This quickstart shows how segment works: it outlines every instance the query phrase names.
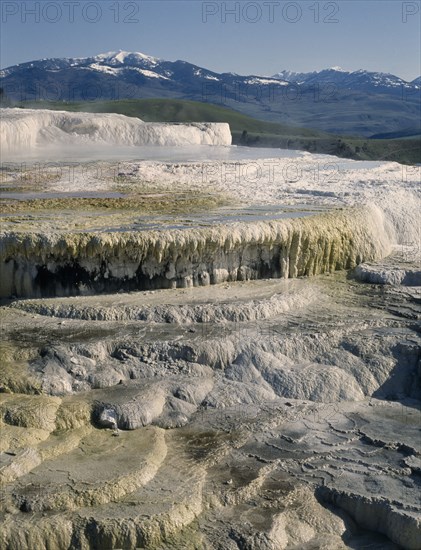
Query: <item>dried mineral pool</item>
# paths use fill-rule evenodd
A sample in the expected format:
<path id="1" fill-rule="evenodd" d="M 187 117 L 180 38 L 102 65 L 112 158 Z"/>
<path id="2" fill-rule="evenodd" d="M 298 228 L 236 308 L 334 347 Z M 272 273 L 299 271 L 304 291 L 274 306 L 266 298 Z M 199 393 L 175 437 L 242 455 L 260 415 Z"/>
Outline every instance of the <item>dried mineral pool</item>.
<path id="1" fill-rule="evenodd" d="M 326 549 L 367 548 L 380 550 L 421 549 L 421 338 L 420 334 L 421 302 L 419 168 L 389 163 L 359 163 L 303 153 L 229 148 L 226 128 L 152 127 L 115 115 L 57 114 L 9 109 L 6 141 L 11 161 L 2 165 L 1 306 L 3 341 L 1 346 L 0 397 L 0 547 L 8 550 L 121 549 Z M 67 158 L 77 158 L 81 140 L 86 154 L 78 164 L 58 155 L 57 140 L 65 145 Z M 109 144 L 126 149 L 117 161 L 103 152 Z M 33 160 L 22 165 L 17 160 L 22 142 Z M 200 149 L 196 142 L 204 132 L 208 141 Z M 138 146 L 155 140 L 161 147 Z"/>

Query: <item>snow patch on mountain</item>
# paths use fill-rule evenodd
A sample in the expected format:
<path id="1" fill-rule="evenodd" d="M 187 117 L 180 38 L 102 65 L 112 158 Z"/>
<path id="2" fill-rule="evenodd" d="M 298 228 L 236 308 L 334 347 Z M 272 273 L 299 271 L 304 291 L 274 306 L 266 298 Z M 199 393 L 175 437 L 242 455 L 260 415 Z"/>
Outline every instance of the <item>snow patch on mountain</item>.
<path id="1" fill-rule="evenodd" d="M 161 79 L 165 80 L 169 80 L 171 79 L 166 76 L 162 75 L 150 70 L 137 68 L 138 67 L 131 67 L 127 69 L 130 70 L 135 71 L 144 76 L 150 78 Z"/>
<path id="2" fill-rule="evenodd" d="M 255 85 L 270 85 L 287 86 L 289 83 L 285 81 L 280 80 L 273 78 L 266 78 L 254 77 L 247 80 L 246 79 L 246 84 Z"/>
<path id="3" fill-rule="evenodd" d="M 104 65 L 100 65 L 96 63 L 91 64 L 87 69 L 90 69 L 112 75 L 118 75 L 120 71 L 117 69 Z"/>
<path id="4" fill-rule="evenodd" d="M 121 64 L 142 63 L 147 62 L 151 64 L 156 64 L 161 60 L 155 57 L 146 55 L 140 52 L 129 52 L 121 50 L 117 52 L 110 52 L 99 54 L 94 58 L 98 60 L 109 63 L 116 64 Z"/>

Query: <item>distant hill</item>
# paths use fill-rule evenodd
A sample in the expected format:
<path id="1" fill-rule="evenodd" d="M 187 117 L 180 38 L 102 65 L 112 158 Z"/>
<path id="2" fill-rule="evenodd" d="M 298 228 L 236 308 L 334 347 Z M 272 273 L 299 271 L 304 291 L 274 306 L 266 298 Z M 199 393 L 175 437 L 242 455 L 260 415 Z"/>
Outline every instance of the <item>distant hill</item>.
<path id="1" fill-rule="evenodd" d="M 371 136 L 371 139 L 388 139 L 411 138 L 417 138 L 421 139 L 421 131 L 417 129 L 406 129 L 401 131 L 389 132 L 378 134 Z"/>
<path id="2" fill-rule="evenodd" d="M 315 130 L 296 127 L 258 120 L 229 109 L 205 103 L 181 100 L 157 99 L 70 103 L 54 102 L 26 102 L 20 106 L 31 108 L 48 108 L 56 110 L 66 110 L 76 112 L 111 112 L 140 118 L 145 121 L 154 122 L 226 122 L 230 124 L 234 144 L 241 145 L 305 150 L 314 153 L 332 154 L 340 157 L 367 160 L 392 160 L 412 164 L 421 162 L 421 142 L 417 139 L 365 139 L 329 134 Z"/>
<path id="3" fill-rule="evenodd" d="M 282 72 L 270 77 L 252 75 L 244 76 L 233 73 L 218 73 L 181 60 L 170 62 L 140 53 L 119 51 L 86 58 L 57 58 L 32 61 L 0 70 L 0 84 L 10 101 L 46 100 L 63 102 L 158 98 L 191 100 L 224 106 L 255 118 L 286 125 L 317 129 L 324 132 L 368 137 L 374 134 L 401 131 L 408 128 L 419 129 L 421 114 L 421 85 L 418 78 L 409 83 L 391 74 L 362 71 L 349 72 L 336 68 L 310 73 Z"/>

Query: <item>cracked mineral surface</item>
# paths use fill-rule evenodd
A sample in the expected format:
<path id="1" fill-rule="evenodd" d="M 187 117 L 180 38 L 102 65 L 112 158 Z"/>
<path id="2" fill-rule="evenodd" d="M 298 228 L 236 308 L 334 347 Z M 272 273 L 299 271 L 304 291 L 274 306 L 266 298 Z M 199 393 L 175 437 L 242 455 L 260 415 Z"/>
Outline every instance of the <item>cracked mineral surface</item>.
<path id="1" fill-rule="evenodd" d="M 406 287 L 404 296 L 393 287 L 362 284 L 343 272 L 313 279 L 248 281 L 198 288 L 99 296 L 14 301 L 3 308 L 4 345 L 1 408 L 2 548 L 365 548 L 420 548 L 420 377 L 419 287 Z"/>

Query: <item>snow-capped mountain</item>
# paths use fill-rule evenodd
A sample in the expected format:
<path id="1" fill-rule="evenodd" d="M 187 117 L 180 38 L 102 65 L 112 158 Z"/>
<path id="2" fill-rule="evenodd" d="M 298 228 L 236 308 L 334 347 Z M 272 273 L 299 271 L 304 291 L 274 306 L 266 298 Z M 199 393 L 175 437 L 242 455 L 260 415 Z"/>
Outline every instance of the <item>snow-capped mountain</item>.
<path id="1" fill-rule="evenodd" d="M 368 135 L 417 127 L 420 111 L 421 77 L 409 83 L 394 75 L 361 70 L 352 72 L 335 67 L 317 72 L 303 73 L 284 71 L 270 77 L 257 75 L 239 75 L 233 72 L 218 73 L 182 60 L 168 61 L 138 52 L 117 51 L 81 58 L 55 58 L 32 61 L 0 70 L 0 87 L 8 101 L 16 102 L 40 100 L 62 102 L 108 100 L 139 98 L 177 98 L 220 104 L 261 119 L 340 133 Z"/>
<path id="2" fill-rule="evenodd" d="M 372 72 L 364 70 L 351 71 L 347 71 L 339 67 L 332 67 L 332 68 L 306 73 L 298 73 L 286 70 L 280 72 L 271 77 L 292 83 L 296 83 L 301 85 L 306 84 L 310 85 L 328 83 L 345 89 L 356 90 L 371 92 L 380 92 L 378 91 L 392 92 L 396 90 L 409 89 L 417 89 L 421 83 L 421 76 L 410 83 L 396 76 L 389 73 L 377 72 Z"/>
<path id="3" fill-rule="evenodd" d="M 138 52 L 131 52 L 119 51 L 104 53 L 92 57 L 80 58 L 54 58 L 24 63 L 1 70 L 0 77 L 6 77 L 27 72 L 28 76 L 35 71 L 44 71 L 48 73 L 54 73 L 72 71 L 76 74 L 77 71 L 85 71 L 85 75 L 98 73 L 123 78 L 132 75 L 140 75 L 150 79 L 177 80 L 181 76 L 185 76 L 186 71 L 198 77 L 216 79 L 216 74 L 183 61 L 170 62 Z"/>
<path id="4" fill-rule="evenodd" d="M 120 51 L 105 53 L 90 57 L 82 58 L 45 58 L 40 60 L 23 63 L 10 67 L 2 71 L 2 76 L 6 76 L 18 70 L 23 70 L 38 69 L 48 71 L 59 71 L 70 68 L 90 68 L 94 70 L 99 66 L 113 68 L 134 67 L 138 66 L 143 67 L 154 67 L 160 60 L 157 58 L 136 52 L 131 52 Z"/>

